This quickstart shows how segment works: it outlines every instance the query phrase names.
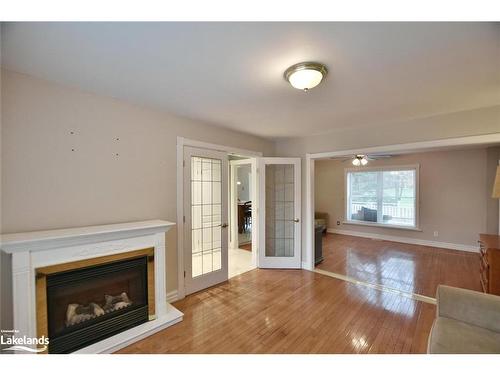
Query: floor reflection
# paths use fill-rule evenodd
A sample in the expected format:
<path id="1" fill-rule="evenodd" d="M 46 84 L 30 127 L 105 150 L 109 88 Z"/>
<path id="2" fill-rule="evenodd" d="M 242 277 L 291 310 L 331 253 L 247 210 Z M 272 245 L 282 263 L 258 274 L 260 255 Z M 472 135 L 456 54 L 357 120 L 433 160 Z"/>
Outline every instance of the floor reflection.
<path id="1" fill-rule="evenodd" d="M 367 282 L 385 286 L 411 293 L 415 293 L 415 265 L 413 260 L 408 258 L 403 254 L 392 251 L 388 256 L 372 258 L 360 255 L 356 250 L 349 249 L 347 253 L 346 266 L 345 274 L 350 277 Z"/>
<path id="2" fill-rule="evenodd" d="M 356 336 L 351 339 L 352 347 L 357 351 L 362 351 L 368 348 L 369 347 L 367 339 L 363 336 L 359 337 Z"/>
<path id="3" fill-rule="evenodd" d="M 364 282 L 383 286 L 407 293 L 413 293 L 434 298 L 438 284 L 442 284 L 474 290 L 481 290 L 479 278 L 479 261 L 477 253 L 473 253 L 386 241 L 380 241 L 357 237 L 333 234 L 328 234 L 323 237 L 323 253 L 324 261 L 316 267 L 323 270 L 346 276 Z"/>
<path id="4" fill-rule="evenodd" d="M 360 286 L 352 283 L 347 283 L 347 291 L 353 295 L 355 295 L 362 300 L 371 305 L 377 308 L 381 308 L 392 313 L 403 315 L 407 317 L 413 317 L 416 311 L 416 303 L 418 302 L 413 299 L 403 297 L 395 298 L 394 293 L 388 292 L 383 292 L 379 290 L 364 286 Z"/>

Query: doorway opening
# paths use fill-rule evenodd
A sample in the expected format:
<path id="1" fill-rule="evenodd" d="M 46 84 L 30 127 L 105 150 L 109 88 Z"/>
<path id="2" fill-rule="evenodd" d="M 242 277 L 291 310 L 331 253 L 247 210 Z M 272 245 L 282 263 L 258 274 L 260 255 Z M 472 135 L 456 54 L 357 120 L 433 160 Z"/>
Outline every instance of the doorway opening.
<path id="1" fill-rule="evenodd" d="M 257 258 L 256 253 L 256 190 L 257 186 L 256 165 L 256 159 L 233 155 L 229 155 L 229 177 L 230 185 L 229 194 L 230 220 L 228 262 L 228 277 L 231 278 L 256 268 L 257 266 L 256 262 Z"/>
<path id="2" fill-rule="evenodd" d="M 179 204 L 177 209 L 178 225 L 178 299 L 227 280 L 255 268 L 301 268 L 301 227 L 300 158 L 262 157 L 262 153 L 190 140 L 179 137 L 177 147 L 177 195 Z"/>
<path id="3" fill-rule="evenodd" d="M 424 147 L 389 147 L 326 153 L 308 157 L 308 198 L 311 202 L 308 211 L 310 233 L 308 238 L 311 269 L 319 273 L 352 282 L 407 294 L 415 299 L 433 301 L 439 284 L 480 291 L 482 272 L 478 259 L 477 239 L 480 233 L 496 230 L 496 222 L 482 219 L 488 211 L 498 211 L 497 203 L 490 198 L 500 147 L 497 139 L 477 142 L 473 139 L 469 142 L 446 143 Z M 467 175 L 467 182 L 462 178 L 465 170 Z"/>

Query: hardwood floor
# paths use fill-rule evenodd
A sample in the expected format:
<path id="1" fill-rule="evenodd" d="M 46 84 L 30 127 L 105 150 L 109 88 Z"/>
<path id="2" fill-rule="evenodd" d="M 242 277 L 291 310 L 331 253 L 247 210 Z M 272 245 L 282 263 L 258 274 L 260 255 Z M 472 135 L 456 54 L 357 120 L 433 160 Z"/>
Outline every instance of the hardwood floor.
<path id="1" fill-rule="evenodd" d="M 435 315 L 435 306 L 388 291 L 384 291 L 302 270 L 269 270 L 257 269 L 238 276 L 227 282 L 192 295 L 174 304 L 185 314 L 184 321 L 121 350 L 119 353 L 425 353 L 428 335 Z M 324 262 L 317 268 L 348 276 L 361 281 L 433 297 L 438 283 L 476 290 L 480 290 L 478 276 L 478 254 L 340 235 L 327 234 L 323 239 Z"/>
<path id="2" fill-rule="evenodd" d="M 252 251 L 252 243 L 246 243 L 248 244 L 240 245 L 239 244 L 239 248 L 244 250 L 251 251 Z"/>
<path id="3" fill-rule="evenodd" d="M 479 278 L 479 254 L 438 248 L 385 241 L 378 241 L 365 238 L 334 234 L 326 234 L 323 238 L 323 251 L 324 261 L 316 268 L 348 276 L 361 281 L 377 284 L 404 291 L 434 297 L 438 285 L 442 284 L 480 291 L 481 289 Z"/>
<path id="4" fill-rule="evenodd" d="M 123 349 L 118 353 L 425 353 L 427 339 L 435 314 L 435 305 L 417 301 L 391 292 L 380 291 L 304 270 L 271 270 L 257 269 L 236 277 L 227 282 L 189 296 L 173 305 L 186 314 L 182 322 Z"/>

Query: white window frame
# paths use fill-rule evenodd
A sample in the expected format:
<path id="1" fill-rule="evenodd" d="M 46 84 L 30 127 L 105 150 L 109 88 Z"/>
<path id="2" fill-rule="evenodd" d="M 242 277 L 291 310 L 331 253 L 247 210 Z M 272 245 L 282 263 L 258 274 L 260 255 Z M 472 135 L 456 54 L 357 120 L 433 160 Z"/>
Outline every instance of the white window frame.
<path id="1" fill-rule="evenodd" d="M 420 164 L 414 164 L 410 165 L 391 165 L 376 167 L 345 168 L 344 173 L 344 217 L 343 224 L 368 226 L 389 228 L 416 231 L 421 231 L 420 226 L 420 215 L 419 211 L 420 207 L 419 177 L 420 168 Z M 348 214 L 349 210 L 349 201 L 348 197 L 349 193 L 348 180 L 348 172 L 361 172 L 365 171 L 369 172 L 392 171 L 398 171 L 400 170 L 415 170 L 415 226 L 408 226 L 392 224 L 387 224 L 376 222 L 369 222 L 354 220 L 350 219 Z"/>

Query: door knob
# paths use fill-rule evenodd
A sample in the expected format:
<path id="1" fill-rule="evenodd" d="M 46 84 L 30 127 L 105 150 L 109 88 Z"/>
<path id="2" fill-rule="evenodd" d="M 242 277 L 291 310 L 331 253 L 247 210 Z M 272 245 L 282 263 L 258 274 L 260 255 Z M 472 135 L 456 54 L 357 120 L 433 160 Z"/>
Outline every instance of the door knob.
<path id="1" fill-rule="evenodd" d="M 228 224 L 226 223 L 224 223 L 220 226 L 223 228 L 229 227 L 228 226 Z"/>
<path id="2" fill-rule="evenodd" d="M 298 223 L 300 220 L 297 218 L 293 220 L 295 223 Z"/>

